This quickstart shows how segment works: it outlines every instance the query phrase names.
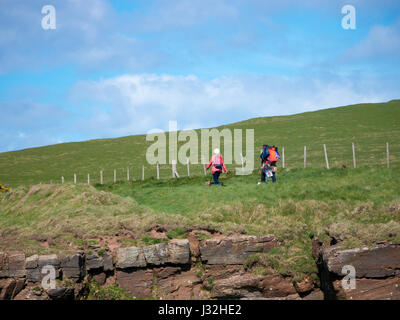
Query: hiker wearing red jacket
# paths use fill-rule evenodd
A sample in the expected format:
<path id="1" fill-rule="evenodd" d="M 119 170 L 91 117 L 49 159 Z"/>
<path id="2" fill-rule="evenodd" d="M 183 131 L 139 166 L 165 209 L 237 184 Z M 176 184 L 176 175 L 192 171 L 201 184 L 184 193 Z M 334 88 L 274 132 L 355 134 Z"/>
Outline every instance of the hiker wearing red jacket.
<path id="1" fill-rule="evenodd" d="M 207 185 L 215 184 L 218 185 L 223 185 L 218 179 L 223 169 L 227 174 L 227 169 L 225 165 L 222 157 L 218 148 L 214 149 L 214 154 L 211 158 L 206 168 L 207 171 L 212 165 L 212 168 L 213 182 L 208 182 Z"/>

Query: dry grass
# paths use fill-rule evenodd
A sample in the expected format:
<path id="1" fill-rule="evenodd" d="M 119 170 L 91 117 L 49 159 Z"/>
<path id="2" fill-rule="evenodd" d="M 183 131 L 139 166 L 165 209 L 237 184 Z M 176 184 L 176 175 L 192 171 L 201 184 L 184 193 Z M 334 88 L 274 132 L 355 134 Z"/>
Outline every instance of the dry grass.
<path id="1" fill-rule="evenodd" d="M 366 168 L 346 171 L 339 169 L 323 170 L 294 170 L 279 172 L 278 184 L 256 185 L 257 176 L 230 176 L 223 178 L 227 185 L 222 188 L 204 186 L 204 178 L 199 178 L 122 183 L 94 187 L 86 185 L 39 185 L 17 188 L 12 193 L 0 195 L 0 250 L 22 249 L 28 254 L 35 253 L 68 252 L 87 245 L 89 241 L 103 238 L 102 245 L 110 241 L 120 241 L 120 245 L 138 245 L 156 243 L 148 229 L 153 223 L 170 227 L 207 226 L 227 234 L 239 232 L 256 235 L 275 234 L 284 245 L 269 253 L 267 259 L 272 266 L 282 274 L 300 279 L 304 274 L 316 274 L 315 262 L 311 254 L 311 236 L 316 236 L 327 244 L 334 238 L 346 247 L 356 247 L 383 241 L 400 242 L 400 199 L 397 189 L 400 177 L 398 169 Z"/>
<path id="2" fill-rule="evenodd" d="M 113 235 L 123 230 L 134 230 L 130 236 L 141 233 L 155 221 L 164 221 L 163 214 L 154 215 L 151 210 L 138 205 L 133 199 L 98 190 L 91 186 L 66 184 L 62 186 L 50 185 L 36 185 L 29 188 L 21 187 L 17 189 L 12 193 L 1 196 L 0 201 L 1 206 L 0 213 L 0 232 L 2 239 L 0 246 L 0 250 L 7 250 L 18 249 L 30 253 L 46 253 L 62 251 L 74 251 L 78 247 L 82 245 L 89 239 Z M 175 217 L 169 214 L 168 221 L 182 221 L 181 217 Z"/>

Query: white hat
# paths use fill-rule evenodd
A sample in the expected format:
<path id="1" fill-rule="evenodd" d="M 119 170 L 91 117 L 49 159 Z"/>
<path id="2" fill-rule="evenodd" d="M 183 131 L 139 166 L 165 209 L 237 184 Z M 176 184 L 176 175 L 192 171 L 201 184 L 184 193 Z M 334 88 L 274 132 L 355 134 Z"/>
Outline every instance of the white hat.
<path id="1" fill-rule="evenodd" d="M 220 154 L 220 150 L 217 148 L 214 149 L 214 154 Z"/>

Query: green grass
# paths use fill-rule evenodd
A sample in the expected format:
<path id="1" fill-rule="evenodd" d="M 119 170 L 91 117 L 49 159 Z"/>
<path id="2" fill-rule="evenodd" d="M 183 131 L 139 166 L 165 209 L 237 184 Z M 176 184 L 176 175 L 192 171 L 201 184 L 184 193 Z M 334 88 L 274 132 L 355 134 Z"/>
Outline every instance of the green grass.
<path id="1" fill-rule="evenodd" d="M 13 193 L 0 195 L 0 231 L 2 238 L 0 250 L 22 249 L 29 253 L 46 253 L 72 250 L 70 243 L 79 240 L 86 244 L 101 236 L 109 236 L 127 230 L 135 230 L 136 239 L 121 239 L 122 245 L 149 245 L 169 240 L 152 238 L 146 231 L 154 222 L 170 226 L 167 235 L 171 238 L 186 236 L 186 226 L 208 226 L 227 234 L 239 232 L 255 235 L 275 234 L 284 245 L 268 253 L 268 262 L 282 274 L 300 278 L 304 274 L 316 273 L 316 266 L 311 254 L 311 234 L 328 243 L 331 237 L 342 239 L 344 247 L 353 247 L 372 244 L 378 241 L 400 241 L 400 196 L 398 190 L 400 183 L 400 168 L 374 168 L 354 169 L 304 169 L 280 170 L 277 174 L 278 181 L 274 184 L 257 185 L 258 175 L 221 177 L 226 187 L 206 186 L 204 177 L 111 184 L 95 187 L 84 185 L 40 185 L 29 188 L 19 187 Z M 39 234 L 53 240 L 53 245 L 44 248 L 35 238 Z"/>
<path id="2" fill-rule="evenodd" d="M 355 143 L 358 166 L 362 167 L 375 165 L 385 166 L 386 141 L 390 143 L 391 165 L 398 166 L 400 161 L 400 100 L 395 100 L 387 103 L 364 104 L 335 108 L 289 116 L 257 118 L 220 127 L 217 129 L 255 129 L 255 151 L 256 165 L 258 161 L 258 153 L 262 144 L 267 143 L 285 147 L 285 160 L 287 168 L 299 168 L 303 166 L 303 147 L 307 145 L 307 165 L 312 168 L 322 168 L 325 164 L 323 153 L 323 144 L 326 144 L 331 167 L 352 166 L 352 155 L 351 142 Z M 104 170 L 104 182 L 113 181 L 113 170 L 117 169 L 117 180 L 126 180 L 126 168 L 129 167 L 131 175 L 136 179 L 141 179 L 141 167 L 145 164 L 145 178 L 156 177 L 156 169 L 154 165 L 147 165 L 145 158 L 146 150 L 153 143 L 145 141 L 145 134 L 114 139 L 103 139 L 61 144 L 12 152 L 0 153 L 0 184 L 7 184 L 12 187 L 42 183 L 60 182 L 63 175 L 66 182 L 73 182 L 73 173 L 77 173 L 78 182 L 86 182 L 88 172 L 92 183 L 99 183 L 99 171 Z M 171 177 L 171 165 L 161 165 L 161 178 Z M 191 165 L 191 175 L 201 175 L 203 171 L 202 165 Z M 182 175 L 186 175 L 186 166 L 179 164 L 178 171 Z M 236 164 L 227 167 L 231 170 Z"/>
<path id="3" fill-rule="evenodd" d="M 179 239 L 186 238 L 187 236 L 187 232 L 185 228 L 181 227 L 177 227 L 170 230 L 166 233 L 166 236 L 170 239 Z"/>
<path id="4" fill-rule="evenodd" d="M 93 280 L 89 280 L 87 281 L 89 292 L 87 298 L 87 300 L 135 300 L 133 297 L 128 294 L 121 288 L 117 285 L 112 285 L 104 287 L 102 287 L 97 283 Z"/>
<path id="5" fill-rule="evenodd" d="M 147 235 L 146 235 L 141 238 L 142 243 L 147 246 L 162 243 L 168 243 L 168 239 L 160 238 L 154 238 Z"/>
<path id="6" fill-rule="evenodd" d="M 12 193 L 0 193 L 0 250 L 24 250 L 27 254 L 72 251 L 78 246 L 94 245 L 99 237 L 117 236 L 122 246 L 147 245 L 163 242 L 169 239 L 186 237 L 186 226 L 207 226 L 228 234 L 239 232 L 255 235 L 275 234 L 284 245 L 269 252 L 263 259 L 279 273 L 299 279 L 305 274 L 316 274 L 316 266 L 311 254 L 311 234 L 328 243 L 332 237 L 343 240 L 342 245 L 349 248 L 381 241 L 400 241 L 400 168 L 399 163 L 400 147 L 398 143 L 400 136 L 400 100 L 387 103 L 350 106 L 291 116 L 253 119 L 225 127 L 232 128 L 254 128 L 257 148 L 265 142 L 285 147 L 286 170 L 279 167 L 276 184 L 256 185 L 259 178 L 258 169 L 250 176 L 235 176 L 231 165 L 229 174 L 220 176 L 225 187 L 207 187 L 204 182 L 211 177 L 204 177 L 201 166 L 191 168 L 193 176 L 176 179 L 155 179 L 155 167 L 146 166 L 146 181 L 111 183 L 112 169 L 116 168 L 120 178 L 124 167 L 129 166 L 138 177 L 147 145 L 144 136 L 137 136 L 59 145 L 0 154 L 0 178 L 2 184 L 8 183 L 15 187 Z M 168 226 L 167 239 L 155 239 L 147 230 L 155 223 Z M 74 172 L 78 172 L 78 182 L 89 172 L 94 186 L 70 183 Z M 62 174 L 70 179 L 63 185 L 53 184 L 29 185 L 39 182 L 59 179 Z M 324 169 L 322 143 L 327 144 L 331 170 Z M 356 143 L 358 169 L 352 169 L 351 142 Z M 391 166 L 388 170 L 385 164 L 385 143 L 390 142 Z M 105 170 L 105 185 L 96 184 L 94 175 L 101 169 Z M 303 145 L 308 149 L 308 169 L 303 169 Z M 254 272 L 261 274 L 265 272 L 265 267 L 256 263 Z M 163 166 L 162 177 L 169 177 L 171 173 L 169 166 Z M 152 177 L 147 176 L 151 167 L 154 173 Z M 187 171 L 182 167 L 178 167 L 181 173 Z M 345 163 L 348 169 L 340 169 Z"/>
<path id="7" fill-rule="evenodd" d="M 208 187 L 204 185 L 205 178 L 198 177 L 175 180 L 154 181 L 114 184 L 97 187 L 103 190 L 134 199 L 141 205 L 150 209 L 154 212 L 161 212 L 182 217 L 181 225 L 203 225 L 218 229 L 225 233 L 231 233 L 244 230 L 248 234 L 262 235 L 269 233 L 275 234 L 285 245 L 272 251 L 268 255 L 269 263 L 283 275 L 289 275 L 298 280 L 305 273 L 309 274 L 317 271 L 311 252 L 311 236 L 316 236 L 328 243 L 331 237 L 342 238 L 344 247 L 352 247 L 372 244 L 378 241 L 400 241 L 400 196 L 398 189 L 400 182 L 400 171 L 397 167 L 389 169 L 374 167 L 355 169 L 304 169 L 282 170 L 277 173 L 278 182 L 274 184 L 257 185 L 258 175 L 236 176 L 229 175 L 222 179 L 225 183 L 225 187 Z"/>

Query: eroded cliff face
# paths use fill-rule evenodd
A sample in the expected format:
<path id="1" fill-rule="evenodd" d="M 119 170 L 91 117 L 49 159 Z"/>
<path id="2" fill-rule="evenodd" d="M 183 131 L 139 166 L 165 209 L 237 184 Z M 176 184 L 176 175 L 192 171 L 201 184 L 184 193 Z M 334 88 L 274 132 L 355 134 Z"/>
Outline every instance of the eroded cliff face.
<path id="1" fill-rule="evenodd" d="M 323 288 L 327 299 L 396 299 L 400 299 L 400 244 L 384 244 L 371 247 L 367 247 L 345 250 L 339 245 L 335 245 L 321 250 L 319 260 Z M 344 279 L 343 268 L 348 270 L 354 267 L 354 281 L 353 279 L 354 288 L 350 288 L 350 279 Z M 342 281 L 343 279 L 347 281 L 347 285 L 343 286 Z"/>
<path id="2" fill-rule="evenodd" d="M 321 243 L 313 246 L 313 251 L 319 270 L 320 280 L 307 276 L 300 281 L 281 275 L 266 264 L 263 268 L 263 273 L 259 274 L 246 266 L 246 259 L 255 254 L 264 253 L 282 244 L 272 235 L 260 236 L 249 236 L 245 235 L 227 236 L 218 234 L 209 239 L 200 241 L 192 236 L 187 239 L 174 239 L 167 243 L 162 243 L 140 248 L 136 247 L 120 248 L 105 253 L 98 250 L 90 253 L 80 252 L 67 256 L 48 255 L 44 256 L 36 255 L 27 257 L 21 252 L 0 253 L 0 299 L 86 299 L 91 293 L 91 286 L 94 282 L 98 291 L 111 286 L 122 288 L 127 296 L 140 299 L 272 299 L 394 299 L 400 299 L 400 245 L 394 244 L 350 250 L 343 250 L 338 244 L 324 249 Z M 355 289 L 345 290 L 342 285 L 342 268 L 346 265 L 352 265 L 356 271 Z M 46 265 L 54 267 L 57 284 L 55 289 L 43 290 L 41 283 L 46 274 L 41 272 Z"/>

